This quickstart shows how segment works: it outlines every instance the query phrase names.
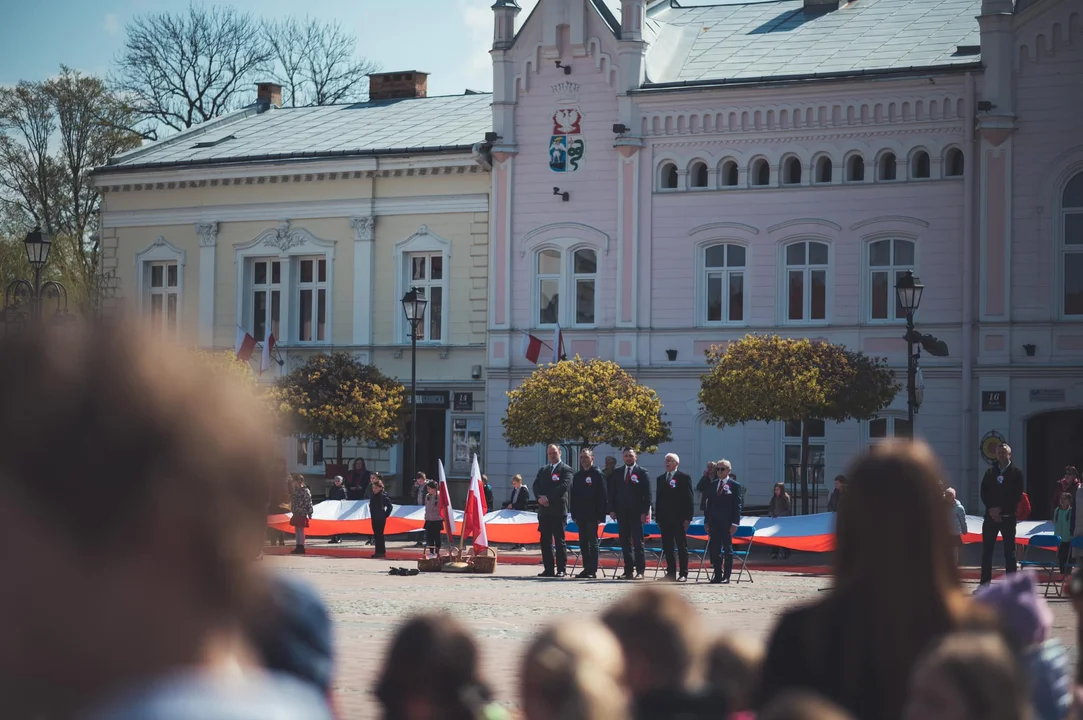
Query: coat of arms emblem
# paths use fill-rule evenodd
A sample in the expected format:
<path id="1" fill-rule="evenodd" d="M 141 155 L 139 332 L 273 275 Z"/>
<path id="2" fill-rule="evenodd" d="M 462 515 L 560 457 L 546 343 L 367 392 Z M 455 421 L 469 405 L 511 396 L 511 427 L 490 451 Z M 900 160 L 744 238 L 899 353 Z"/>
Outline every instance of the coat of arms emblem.
<path id="1" fill-rule="evenodd" d="M 553 126 L 549 148 L 549 167 L 555 172 L 574 172 L 579 170 L 585 153 L 585 143 L 582 137 L 582 126 L 583 116 L 578 107 L 578 93 L 579 87 L 578 83 L 564 82 L 553 86 L 557 107 L 552 118 Z"/>

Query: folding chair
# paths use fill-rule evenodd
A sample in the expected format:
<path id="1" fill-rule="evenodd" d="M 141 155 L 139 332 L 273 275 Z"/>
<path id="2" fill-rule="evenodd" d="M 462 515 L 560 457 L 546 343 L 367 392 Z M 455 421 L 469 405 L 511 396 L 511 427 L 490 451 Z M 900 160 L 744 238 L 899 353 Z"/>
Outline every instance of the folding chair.
<path id="1" fill-rule="evenodd" d="M 755 527 L 750 525 L 739 525 L 737 530 L 733 537 L 735 541 L 739 539 L 747 539 L 747 544 L 744 546 L 744 550 L 737 550 L 736 543 L 733 552 L 735 560 L 740 560 L 741 568 L 736 582 L 740 584 L 743 573 L 747 571 L 749 575 L 749 581 L 754 582 L 751 571 L 746 569 L 746 561 L 752 546 L 755 533 Z"/>
<path id="2" fill-rule="evenodd" d="M 1051 559 L 1037 560 L 1024 560 L 1018 563 L 1021 568 L 1031 567 L 1047 574 L 1044 594 L 1047 598 L 1052 585 L 1059 597 L 1061 588 L 1054 583 L 1054 574 L 1059 568 L 1057 554 L 1061 540 L 1059 536 L 1054 534 L 1040 534 L 1032 537 L 1028 540 L 1026 547 L 1041 550 L 1051 551 L 1053 555 Z"/>
<path id="3" fill-rule="evenodd" d="M 655 570 L 654 577 L 656 580 L 663 561 L 664 555 L 663 550 L 661 546 L 648 546 L 647 543 L 648 538 L 652 540 L 660 540 L 660 528 L 657 523 L 643 524 L 644 548 L 643 548 L 645 556 L 653 556 L 655 563 Z"/>
<path id="4" fill-rule="evenodd" d="M 619 540 L 615 538 L 603 538 L 599 537 L 599 557 L 603 553 L 615 555 L 616 563 L 613 573 L 613 578 L 616 579 L 619 573 L 623 560 L 623 551 L 619 544 Z M 619 533 L 619 525 L 614 521 L 608 521 L 604 526 L 600 534 L 602 535 Z M 615 545 L 602 546 L 602 542 L 613 542 L 618 543 Z M 603 577 L 605 577 L 604 570 L 603 571 Z M 601 571 L 601 564 L 599 568 Z"/>
<path id="5" fill-rule="evenodd" d="M 566 544 L 566 556 L 574 556 L 574 562 L 572 563 L 569 575 L 574 575 L 577 566 L 581 558 L 581 544 Z M 565 533 L 575 533 L 578 535 L 579 531 L 578 526 L 575 522 L 569 521 L 566 526 Z"/>
<path id="6" fill-rule="evenodd" d="M 1083 565 L 1083 535 L 1072 538 L 1071 542 L 1072 554 L 1070 565 L 1080 566 Z"/>

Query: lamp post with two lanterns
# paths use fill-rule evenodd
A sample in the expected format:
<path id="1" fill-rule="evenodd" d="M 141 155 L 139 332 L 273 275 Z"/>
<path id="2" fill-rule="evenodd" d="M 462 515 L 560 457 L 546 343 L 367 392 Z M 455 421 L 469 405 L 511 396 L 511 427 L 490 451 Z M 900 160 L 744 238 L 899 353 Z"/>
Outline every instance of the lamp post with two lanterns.
<path id="1" fill-rule="evenodd" d="M 914 436 L 914 414 L 921 403 L 917 393 L 917 383 L 918 361 L 920 357 L 920 349 L 914 351 L 917 344 L 932 356 L 941 357 L 948 356 L 949 352 L 946 343 L 931 335 L 919 333 L 915 330 L 914 316 L 921 303 L 924 286 L 912 271 L 906 271 L 897 281 L 895 287 L 899 306 L 906 315 L 906 330 L 905 339 L 907 343 L 907 398 L 908 420 L 911 440 Z"/>
<path id="2" fill-rule="evenodd" d="M 42 281 L 42 275 L 50 254 L 52 238 L 39 227 L 35 227 L 23 240 L 27 259 L 33 273 L 33 281 L 20 278 L 14 280 L 6 288 L 3 318 L 5 325 L 21 325 L 26 323 L 29 318 L 40 320 L 44 313 L 44 301 L 54 297 L 57 301 L 57 314 L 62 317 L 67 313 L 67 290 L 63 284 L 53 280 Z M 29 313 L 20 309 L 24 303 L 29 305 Z"/>
<path id="3" fill-rule="evenodd" d="M 401 300 L 405 316 L 410 330 L 411 344 L 411 381 L 410 400 L 411 404 L 410 447 L 410 474 L 416 475 L 417 469 L 417 401 L 416 380 L 417 376 L 417 341 L 425 319 L 428 302 L 423 288 L 412 287 Z M 412 478 L 404 477 L 403 481 L 404 493 L 408 490 Z"/>

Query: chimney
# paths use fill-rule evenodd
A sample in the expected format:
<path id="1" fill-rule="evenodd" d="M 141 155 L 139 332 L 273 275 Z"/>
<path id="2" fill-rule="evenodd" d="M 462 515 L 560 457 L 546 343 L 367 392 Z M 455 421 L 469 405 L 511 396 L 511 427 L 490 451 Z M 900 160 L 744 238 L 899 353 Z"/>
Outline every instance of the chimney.
<path id="1" fill-rule="evenodd" d="M 278 84 L 267 82 L 257 84 L 257 98 L 256 103 L 258 112 L 263 112 L 267 110 L 272 106 L 278 107 L 282 107 L 282 86 Z"/>
<path id="2" fill-rule="evenodd" d="M 839 0 L 804 0 L 803 4 L 805 13 L 813 13 L 820 14 L 830 12 L 838 9 L 840 4 Z"/>
<path id="3" fill-rule="evenodd" d="M 427 73 L 412 70 L 404 71 L 380 73 L 373 73 L 369 75 L 369 101 L 376 101 L 398 99 L 421 98 L 427 97 Z"/>

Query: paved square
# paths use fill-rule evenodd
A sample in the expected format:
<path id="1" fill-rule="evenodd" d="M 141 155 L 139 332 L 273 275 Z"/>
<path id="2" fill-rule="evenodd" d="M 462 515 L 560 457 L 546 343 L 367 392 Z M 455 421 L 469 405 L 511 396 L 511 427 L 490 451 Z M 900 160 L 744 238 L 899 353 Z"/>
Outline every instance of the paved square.
<path id="1" fill-rule="evenodd" d="M 334 616 L 337 650 L 336 697 L 343 717 L 351 719 L 380 717 L 370 689 L 382 663 L 386 646 L 402 619 L 420 611 L 444 609 L 463 620 L 472 629 L 481 649 L 485 673 L 503 705 L 515 707 L 520 657 L 531 637 L 540 627 L 562 616 L 598 612 L 625 593 L 652 581 L 630 583 L 608 580 L 536 579 L 540 567 L 532 565 L 500 566 L 496 575 L 423 574 L 413 577 L 390 576 L 387 571 L 394 566 L 414 566 L 411 562 L 332 558 L 311 555 L 304 557 L 266 557 L 266 566 L 293 573 L 312 583 L 326 599 Z M 819 589 L 829 586 L 830 577 L 763 571 L 755 573 L 755 582 L 714 586 L 704 582 L 670 586 L 697 607 L 708 632 L 741 634 L 765 641 L 779 612 L 816 597 Z M 1054 600 L 1055 634 L 1070 646 L 1075 644 L 1075 618 L 1067 601 Z"/>

